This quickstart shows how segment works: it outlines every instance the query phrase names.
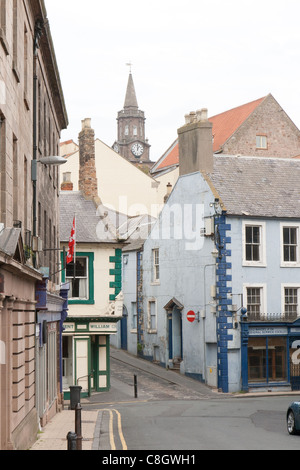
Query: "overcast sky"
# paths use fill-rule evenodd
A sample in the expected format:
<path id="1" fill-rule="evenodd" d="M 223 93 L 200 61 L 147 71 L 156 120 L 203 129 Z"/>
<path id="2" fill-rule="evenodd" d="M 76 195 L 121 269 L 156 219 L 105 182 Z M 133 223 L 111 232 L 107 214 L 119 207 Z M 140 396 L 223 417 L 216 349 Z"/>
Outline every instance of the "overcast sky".
<path id="1" fill-rule="evenodd" d="M 72 139 L 77 142 L 82 119 L 90 117 L 97 137 L 111 147 L 117 136 L 117 113 L 123 108 L 129 72 L 128 62 L 132 62 L 132 73 L 139 106 L 146 116 L 146 135 L 151 145 L 151 160 L 156 161 L 177 137 L 177 129 L 184 124 L 184 114 L 205 107 L 211 116 L 265 96 L 270 92 L 300 129 L 300 26 L 299 22 L 300 0 L 189 0 L 153 0 L 149 2 L 138 0 L 45 0 L 69 118 L 69 128 L 62 133 L 62 140 Z"/>

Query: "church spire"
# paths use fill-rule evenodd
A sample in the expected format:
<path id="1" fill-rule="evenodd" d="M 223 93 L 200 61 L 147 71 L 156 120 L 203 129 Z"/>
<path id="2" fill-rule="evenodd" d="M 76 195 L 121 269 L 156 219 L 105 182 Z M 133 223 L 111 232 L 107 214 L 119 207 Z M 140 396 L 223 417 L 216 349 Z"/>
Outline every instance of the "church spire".
<path id="1" fill-rule="evenodd" d="M 125 108 L 131 107 L 138 108 L 138 104 L 137 100 L 136 95 L 134 84 L 132 76 L 131 71 L 130 71 L 127 88 L 125 100 L 124 107 Z"/>

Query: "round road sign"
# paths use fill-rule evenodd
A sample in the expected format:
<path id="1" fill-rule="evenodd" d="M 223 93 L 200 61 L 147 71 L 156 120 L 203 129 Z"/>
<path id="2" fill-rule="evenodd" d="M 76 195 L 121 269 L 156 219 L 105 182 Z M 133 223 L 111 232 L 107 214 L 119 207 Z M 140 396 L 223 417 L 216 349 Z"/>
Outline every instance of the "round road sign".
<path id="1" fill-rule="evenodd" d="M 196 315 L 194 311 L 189 311 L 187 314 L 187 320 L 192 323 L 195 321 L 196 317 Z"/>

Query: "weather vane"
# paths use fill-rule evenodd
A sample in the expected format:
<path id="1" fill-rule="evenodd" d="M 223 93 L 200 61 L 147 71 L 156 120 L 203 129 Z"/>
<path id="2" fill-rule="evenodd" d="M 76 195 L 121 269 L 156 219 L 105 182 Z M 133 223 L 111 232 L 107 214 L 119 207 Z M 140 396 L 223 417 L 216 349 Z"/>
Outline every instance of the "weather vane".
<path id="1" fill-rule="evenodd" d="M 130 62 L 125 64 L 127 65 L 125 66 L 129 66 L 130 70 L 130 75 L 132 70 L 132 65 L 134 65 Z"/>

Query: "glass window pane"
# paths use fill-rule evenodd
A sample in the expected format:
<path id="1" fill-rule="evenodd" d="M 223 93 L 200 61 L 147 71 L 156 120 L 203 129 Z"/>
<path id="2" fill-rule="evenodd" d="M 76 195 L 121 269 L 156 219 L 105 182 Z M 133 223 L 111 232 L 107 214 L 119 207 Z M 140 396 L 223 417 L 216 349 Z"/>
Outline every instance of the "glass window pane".
<path id="1" fill-rule="evenodd" d="M 274 381 L 287 381 L 287 343 L 286 338 L 282 337 L 270 337 L 268 340 L 268 364 L 269 382 Z"/>
<path id="2" fill-rule="evenodd" d="M 248 380 L 251 384 L 251 382 L 257 382 L 257 383 L 266 381 L 266 338 L 249 338 L 248 349 Z"/>

